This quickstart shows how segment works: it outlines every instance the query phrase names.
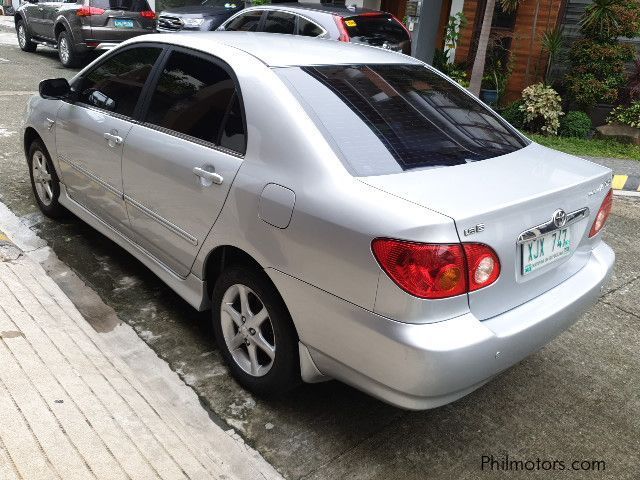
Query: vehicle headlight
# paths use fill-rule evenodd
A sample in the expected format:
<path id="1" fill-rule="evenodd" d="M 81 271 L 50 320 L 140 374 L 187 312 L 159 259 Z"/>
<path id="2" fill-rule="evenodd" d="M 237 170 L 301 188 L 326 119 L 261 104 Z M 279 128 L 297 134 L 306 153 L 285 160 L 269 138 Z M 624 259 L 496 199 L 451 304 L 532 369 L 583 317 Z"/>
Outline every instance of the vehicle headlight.
<path id="1" fill-rule="evenodd" d="M 201 26 L 204 22 L 204 18 L 187 18 L 183 19 L 183 22 L 186 27 L 197 27 Z"/>

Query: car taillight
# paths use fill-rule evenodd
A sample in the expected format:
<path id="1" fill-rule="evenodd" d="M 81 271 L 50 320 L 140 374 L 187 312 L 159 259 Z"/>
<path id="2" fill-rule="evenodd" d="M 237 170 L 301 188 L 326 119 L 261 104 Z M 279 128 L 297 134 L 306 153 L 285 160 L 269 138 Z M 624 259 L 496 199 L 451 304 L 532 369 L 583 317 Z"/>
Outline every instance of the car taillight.
<path id="1" fill-rule="evenodd" d="M 589 237 L 595 236 L 604 226 L 611 212 L 613 200 L 612 190 L 610 189 L 603 201 L 603 202 L 597 214 L 594 222 L 589 233 Z"/>
<path id="2" fill-rule="evenodd" d="M 388 276 L 402 289 L 414 296 L 427 299 L 442 299 L 462 294 L 485 287 L 496 281 L 500 273 L 500 263 L 495 251 L 486 245 L 473 243 L 459 244 L 430 244 L 383 238 L 378 238 L 372 241 L 372 250 L 377 261 Z"/>
<path id="3" fill-rule="evenodd" d="M 422 298 L 435 299 L 449 297 L 465 293 L 467 289 L 467 278 L 464 253 L 461 244 L 428 244 L 381 238 L 372 241 L 372 250 L 381 267 L 398 286 L 412 295 Z"/>
<path id="4" fill-rule="evenodd" d="M 492 284 L 496 281 L 500 274 L 500 262 L 494 250 L 486 245 L 474 243 L 464 243 L 463 246 L 466 256 L 468 271 L 468 279 L 469 291 L 474 291 Z"/>
<path id="5" fill-rule="evenodd" d="M 76 12 L 76 15 L 82 17 L 90 16 L 95 15 L 101 15 L 105 13 L 105 10 L 100 8 L 94 7 L 82 6 L 84 7 L 80 7 Z"/>
<path id="6" fill-rule="evenodd" d="M 156 18 L 156 14 L 154 11 L 148 10 L 146 11 L 141 11 L 140 14 L 141 17 L 149 19 L 154 19 Z"/>
<path id="7" fill-rule="evenodd" d="M 342 42 L 349 42 L 350 38 L 346 27 L 344 18 L 336 15 L 333 16 L 333 17 L 336 24 L 339 32 L 339 36 L 338 40 Z"/>
<path id="8" fill-rule="evenodd" d="M 406 25 L 397 18 L 394 16 L 390 14 L 390 15 L 396 22 L 400 24 L 407 34 L 407 35 L 410 40 L 412 36 L 410 31 L 409 30 Z"/>

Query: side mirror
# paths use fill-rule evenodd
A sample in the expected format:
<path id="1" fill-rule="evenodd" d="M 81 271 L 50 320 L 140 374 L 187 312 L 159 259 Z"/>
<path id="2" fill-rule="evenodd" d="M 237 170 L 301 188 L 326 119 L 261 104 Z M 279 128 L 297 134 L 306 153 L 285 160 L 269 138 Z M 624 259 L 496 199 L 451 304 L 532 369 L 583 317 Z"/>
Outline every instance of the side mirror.
<path id="1" fill-rule="evenodd" d="M 27 4 L 28 3 L 33 4 L 37 4 L 38 2 L 38 0 L 25 0 Z"/>
<path id="2" fill-rule="evenodd" d="M 70 86 L 68 82 L 65 78 L 57 78 L 55 79 L 49 79 L 41 81 L 39 85 L 39 92 L 41 97 L 47 99 L 64 99 L 70 94 L 71 90 Z"/>

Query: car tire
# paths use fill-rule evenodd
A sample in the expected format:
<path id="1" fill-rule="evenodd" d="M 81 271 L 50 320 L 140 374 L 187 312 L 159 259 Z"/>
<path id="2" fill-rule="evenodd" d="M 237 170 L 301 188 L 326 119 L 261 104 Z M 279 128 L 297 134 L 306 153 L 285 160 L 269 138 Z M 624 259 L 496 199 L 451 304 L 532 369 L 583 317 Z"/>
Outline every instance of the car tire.
<path id="1" fill-rule="evenodd" d="M 74 49 L 72 38 L 70 34 L 66 30 L 62 30 L 58 36 L 57 41 L 59 59 L 63 66 L 67 68 L 72 68 L 77 66 L 81 63 L 82 55 Z"/>
<path id="2" fill-rule="evenodd" d="M 37 43 L 32 42 L 27 28 L 23 20 L 19 20 L 16 25 L 16 31 L 19 45 L 22 50 L 26 52 L 34 52 L 37 47 Z"/>
<path id="3" fill-rule="evenodd" d="M 297 334 L 287 308 L 275 287 L 265 273 L 247 265 L 233 265 L 223 271 L 216 283 L 212 293 L 212 314 L 213 328 L 218 346 L 233 376 L 239 384 L 258 396 L 271 397 L 282 395 L 300 383 L 300 373 Z"/>
<path id="4" fill-rule="evenodd" d="M 36 140 L 31 143 L 28 153 L 28 164 L 33 192 L 39 208 L 43 214 L 50 218 L 57 219 L 64 217 L 68 211 L 59 203 L 60 189 L 60 182 L 50 157 L 46 149 L 40 140 Z"/>

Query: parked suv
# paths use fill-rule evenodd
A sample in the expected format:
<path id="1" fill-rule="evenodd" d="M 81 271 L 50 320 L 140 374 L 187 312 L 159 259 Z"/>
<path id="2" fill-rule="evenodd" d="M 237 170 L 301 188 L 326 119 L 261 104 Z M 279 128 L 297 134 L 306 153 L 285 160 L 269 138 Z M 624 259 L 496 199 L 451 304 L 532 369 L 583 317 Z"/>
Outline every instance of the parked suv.
<path id="1" fill-rule="evenodd" d="M 172 32 L 184 30 L 189 31 L 209 31 L 214 30 L 230 17 L 239 12 L 244 6 L 244 1 L 218 0 L 195 0 L 194 4 L 189 4 L 179 7 L 175 7 L 162 11 L 159 16 L 157 30 L 160 32 Z"/>
<path id="2" fill-rule="evenodd" d="M 58 49 L 60 61 L 66 67 L 76 66 L 88 52 L 97 49 L 108 49 L 121 42 L 137 35 L 155 32 L 156 17 L 146 0 L 90 0 L 64 1 L 46 1 L 30 0 L 18 8 L 15 15 L 15 23 L 20 49 L 29 52 L 34 52 L 38 44 L 47 45 Z"/>
<path id="3" fill-rule="evenodd" d="M 359 43 L 401 52 L 407 54 L 411 54 L 411 41 L 409 31 L 393 15 L 375 10 L 328 4 L 314 4 L 292 3 L 286 4 L 270 5 L 248 8 L 232 17 L 220 26 L 219 30 L 234 31 L 255 31 L 271 33 L 292 34 L 305 36 L 326 38 L 346 42 Z"/>

